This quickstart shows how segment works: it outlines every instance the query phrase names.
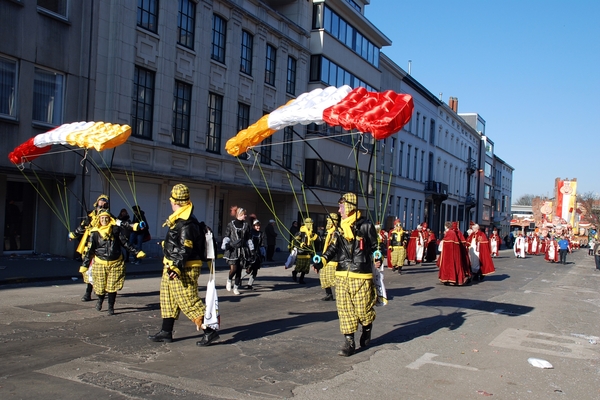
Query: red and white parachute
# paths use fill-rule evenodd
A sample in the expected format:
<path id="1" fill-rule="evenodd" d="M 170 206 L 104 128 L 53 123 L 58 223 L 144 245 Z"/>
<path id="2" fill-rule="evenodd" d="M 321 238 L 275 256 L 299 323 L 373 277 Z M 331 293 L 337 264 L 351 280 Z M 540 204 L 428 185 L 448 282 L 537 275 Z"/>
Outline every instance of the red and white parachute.
<path id="1" fill-rule="evenodd" d="M 319 88 L 301 95 L 263 117 L 246 129 L 242 130 L 227 142 L 225 147 L 228 153 L 237 157 L 249 148 L 258 144 L 278 130 L 288 126 L 299 124 L 306 125 L 312 123 L 321 124 L 326 123 L 332 126 L 341 126 L 347 130 L 355 129 L 364 133 L 371 133 L 376 140 L 383 139 L 400 130 L 411 118 L 414 107 L 412 96 L 405 94 L 399 94 L 391 90 L 380 92 L 368 92 L 364 87 L 359 87 L 353 90 L 350 86 L 345 85 L 339 88 L 331 86 L 324 89 Z"/>
<path id="2" fill-rule="evenodd" d="M 124 143 L 130 135 L 132 128 L 128 125 L 122 125 L 99 122 L 75 122 L 62 125 L 45 133 L 39 134 L 16 147 L 9 155 L 10 161 L 16 165 L 21 165 L 34 159 L 46 153 L 51 149 L 52 145 L 58 144 L 75 146 L 88 149 L 92 148 L 100 151 L 118 146 Z"/>

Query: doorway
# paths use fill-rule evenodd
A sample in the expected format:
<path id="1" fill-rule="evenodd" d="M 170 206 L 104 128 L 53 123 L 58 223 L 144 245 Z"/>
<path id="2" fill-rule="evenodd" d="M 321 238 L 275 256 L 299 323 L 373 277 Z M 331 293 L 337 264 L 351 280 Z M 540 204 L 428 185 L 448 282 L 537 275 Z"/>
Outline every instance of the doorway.
<path id="1" fill-rule="evenodd" d="M 35 190 L 29 183 L 8 181 L 7 184 L 5 214 L 4 241 L 3 248 L 4 252 L 27 251 L 32 251 L 34 242 L 34 230 L 36 210 L 35 204 L 37 196 Z"/>

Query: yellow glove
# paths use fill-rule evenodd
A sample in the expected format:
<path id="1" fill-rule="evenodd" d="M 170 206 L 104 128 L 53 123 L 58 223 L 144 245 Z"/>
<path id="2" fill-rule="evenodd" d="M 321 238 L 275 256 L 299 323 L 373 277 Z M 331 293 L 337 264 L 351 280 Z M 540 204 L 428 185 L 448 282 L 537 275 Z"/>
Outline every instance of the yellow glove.
<path id="1" fill-rule="evenodd" d="M 141 251 L 139 251 L 136 256 L 136 258 L 145 258 L 146 256 L 145 252 Z"/>
<path id="2" fill-rule="evenodd" d="M 79 272 L 83 274 L 84 274 L 88 271 L 88 267 L 82 266 L 79 268 Z"/>
<path id="3" fill-rule="evenodd" d="M 68 236 L 70 240 L 76 239 L 76 234 L 73 232 L 69 232 Z"/>
<path id="4" fill-rule="evenodd" d="M 164 266 L 168 267 L 169 268 L 173 267 L 174 264 L 173 261 L 169 260 L 170 259 L 163 258 L 163 262 Z"/>

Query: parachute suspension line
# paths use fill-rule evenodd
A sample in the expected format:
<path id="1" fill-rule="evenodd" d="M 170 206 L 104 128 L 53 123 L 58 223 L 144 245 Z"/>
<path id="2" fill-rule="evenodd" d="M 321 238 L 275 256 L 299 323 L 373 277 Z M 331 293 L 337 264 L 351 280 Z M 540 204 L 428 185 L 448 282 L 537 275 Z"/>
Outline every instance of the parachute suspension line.
<path id="1" fill-rule="evenodd" d="M 306 214 L 306 218 L 309 218 L 310 216 L 307 198 L 305 190 L 305 186 L 306 185 L 302 184 L 302 192 Z M 308 238 L 311 245 L 312 250 L 314 254 L 317 254 L 316 249 L 314 242 L 309 239 L 311 238 Z M 300 176 L 302 179 L 302 175 L 300 172 Z M 314 232 L 314 226 L 313 224 L 313 234 Z"/>
<path id="2" fill-rule="evenodd" d="M 353 135 L 355 133 L 349 132 L 347 133 L 342 133 L 342 134 L 322 136 L 310 138 L 304 138 L 300 137 L 299 139 L 295 140 L 285 140 L 278 142 L 274 143 L 262 144 L 257 144 L 247 148 L 254 150 L 262 147 L 266 147 L 278 145 L 282 145 L 287 144 L 313 141 L 326 139 L 335 138 Z M 298 136 L 300 135 L 294 131 Z"/>
<path id="3" fill-rule="evenodd" d="M 56 216 L 58 218 L 62 225 L 70 231 L 70 226 L 69 222 L 65 220 L 65 216 L 60 214 L 57 206 L 51 201 L 51 197 L 47 189 L 43 184 L 36 172 L 32 169 L 33 172 L 39 184 L 42 189 L 42 191 L 36 186 L 22 170 L 23 175 L 44 202 Z"/>
<path id="4" fill-rule="evenodd" d="M 246 168 L 242 162 L 239 158 L 237 158 L 239 163 L 247 177 L 251 183 L 253 187 L 268 209 L 275 217 L 278 221 L 278 218 L 275 213 L 274 204 L 268 183 L 265 176 L 264 177 L 264 172 L 258 163 L 259 168 L 265 184 L 269 198 L 269 201 L 267 201 L 254 182 L 251 177 Z"/>
<path id="5" fill-rule="evenodd" d="M 58 193 L 61 204 L 62 210 L 63 210 L 63 214 L 65 217 L 65 221 L 67 221 L 67 228 L 69 232 L 71 231 L 70 226 L 70 216 L 68 204 L 68 197 L 66 181 L 63 177 L 63 185 L 62 189 L 65 193 L 61 192 L 61 188 L 58 181 L 56 181 L 57 193 Z"/>
<path id="6" fill-rule="evenodd" d="M 101 175 L 105 178 L 106 182 L 108 182 L 109 186 L 113 188 L 117 194 L 130 209 L 132 209 L 132 205 L 125 193 L 123 189 L 118 183 L 111 169 L 106 162 L 106 160 L 100 155 L 101 160 L 103 161 L 104 165 L 110 176 L 102 169 L 98 163 L 90 157 L 92 163 L 97 166 L 97 169 Z"/>
<path id="7" fill-rule="evenodd" d="M 89 171 L 87 168 L 86 163 L 88 154 L 88 150 L 86 148 L 84 151 L 84 154 L 81 161 L 80 162 L 80 166 L 85 169 L 85 174 L 89 173 Z"/>

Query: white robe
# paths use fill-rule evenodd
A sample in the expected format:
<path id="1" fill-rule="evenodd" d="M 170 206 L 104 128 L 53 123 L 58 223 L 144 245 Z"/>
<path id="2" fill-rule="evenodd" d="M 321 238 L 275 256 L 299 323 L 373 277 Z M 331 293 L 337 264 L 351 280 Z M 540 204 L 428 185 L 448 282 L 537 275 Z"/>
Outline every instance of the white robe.
<path id="1" fill-rule="evenodd" d="M 527 245 L 527 244 L 524 237 L 522 236 L 517 236 L 514 246 L 514 252 L 515 256 L 522 258 L 525 258 L 525 249 Z"/>

